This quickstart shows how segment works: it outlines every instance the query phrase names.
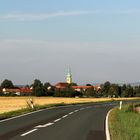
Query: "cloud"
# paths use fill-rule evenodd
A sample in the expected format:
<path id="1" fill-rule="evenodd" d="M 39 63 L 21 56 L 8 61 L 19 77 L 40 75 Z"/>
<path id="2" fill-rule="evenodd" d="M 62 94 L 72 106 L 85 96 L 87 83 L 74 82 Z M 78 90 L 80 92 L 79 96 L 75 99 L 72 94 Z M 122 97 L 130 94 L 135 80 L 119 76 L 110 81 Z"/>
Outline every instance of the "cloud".
<path id="1" fill-rule="evenodd" d="M 20 21 L 35 21 L 46 20 L 50 18 L 58 17 L 69 16 L 78 16 L 82 15 L 91 14 L 91 12 L 91 11 L 69 11 L 69 12 L 60 11 L 58 12 L 53 13 L 41 14 L 35 14 L 37 15 L 33 14 L 20 14 L 14 13 L 10 14 L 0 15 L 0 20 L 3 21 L 7 20 Z M 96 11 L 94 12 L 92 10 L 92 14 L 93 13 L 96 13 Z"/>
<path id="2" fill-rule="evenodd" d="M 133 10 L 94 10 L 90 11 L 86 10 L 80 11 L 60 11 L 52 13 L 38 14 L 24 14 L 12 13 L 0 15 L 0 21 L 35 21 L 48 20 L 49 18 L 62 17 L 74 16 L 91 15 L 140 15 L 140 10 L 135 9 Z"/>

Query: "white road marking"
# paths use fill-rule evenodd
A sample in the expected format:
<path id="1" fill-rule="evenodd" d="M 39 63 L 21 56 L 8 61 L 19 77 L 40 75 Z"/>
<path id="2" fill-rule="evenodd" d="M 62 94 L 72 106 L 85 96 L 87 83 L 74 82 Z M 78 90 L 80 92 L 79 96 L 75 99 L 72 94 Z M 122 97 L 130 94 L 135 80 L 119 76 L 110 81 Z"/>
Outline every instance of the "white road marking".
<path id="1" fill-rule="evenodd" d="M 75 113 L 79 111 L 80 110 L 76 110 L 74 111 Z"/>
<path id="2" fill-rule="evenodd" d="M 85 108 L 87 108 L 88 109 L 92 107 L 89 106 Z"/>
<path id="3" fill-rule="evenodd" d="M 31 130 L 21 135 L 21 136 L 25 136 L 37 130 L 38 129 L 34 129 L 32 130 Z"/>
<path id="4" fill-rule="evenodd" d="M 53 125 L 55 123 L 46 123 L 48 124 L 40 125 L 36 126 L 36 128 L 43 128 Z"/>
<path id="5" fill-rule="evenodd" d="M 67 116 L 77 112 L 81 110 L 83 110 L 87 108 L 91 108 L 91 106 L 85 108 L 81 108 L 78 110 L 79 109 L 72 111 L 74 112 L 71 112 L 66 115 L 62 116 L 62 118 L 57 119 L 53 121 L 54 123 L 46 123 L 48 124 L 40 125 L 36 126 L 35 129 L 29 131 L 21 135 L 22 137 L 27 135 L 31 133 L 37 131 L 35 130 L 39 130 L 36 128 L 43 128 L 53 125 L 56 121 L 57 122 L 64 118 L 68 117 Z M 39 112 L 39 111 L 38 110 L 38 112 Z"/>
<path id="6" fill-rule="evenodd" d="M 61 120 L 61 118 L 54 120 L 54 122 L 57 122 Z"/>
<path id="7" fill-rule="evenodd" d="M 31 112 L 21 115 L 10 118 L 2 120 L 0 120 L 0 123 L 8 121 L 19 118 L 30 115 L 40 112 L 48 110 L 51 110 L 55 108 L 65 108 L 70 107 L 75 105 L 65 105 L 67 106 L 54 107 L 52 107 L 44 109 L 39 110 L 32 112 Z"/>
<path id="8" fill-rule="evenodd" d="M 84 110 L 86 108 L 80 108 L 80 110 Z"/>
<path id="9" fill-rule="evenodd" d="M 70 112 L 69 115 L 73 114 L 75 112 Z"/>
<path id="10" fill-rule="evenodd" d="M 69 115 L 65 115 L 61 118 L 65 118 Z"/>

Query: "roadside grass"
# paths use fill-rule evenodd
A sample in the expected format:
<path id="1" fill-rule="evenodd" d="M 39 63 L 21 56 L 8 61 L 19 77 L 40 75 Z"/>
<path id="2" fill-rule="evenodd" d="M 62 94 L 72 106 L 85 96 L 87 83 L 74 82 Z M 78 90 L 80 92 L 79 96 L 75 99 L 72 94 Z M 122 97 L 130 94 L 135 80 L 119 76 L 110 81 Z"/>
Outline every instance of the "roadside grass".
<path id="1" fill-rule="evenodd" d="M 123 107 L 122 110 L 117 109 L 119 108 L 114 108 L 111 112 L 109 116 L 109 127 L 111 138 L 111 140 L 140 140 L 140 114 L 136 113 L 134 109 L 134 106 L 136 105 L 127 105 Z"/>
<path id="2" fill-rule="evenodd" d="M 28 104 L 26 108 L 19 109 L 14 111 L 4 112 L 5 113 L 0 113 L 0 120 L 2 120 L 17 116 L 25 114 L 39 110 L 50 108 L 69 105 L 74 105 L 87 104 L 94 103 L 92 102 L 86 102 L 72 103 L 67 104 L 63 102 L 62 103 L 52 104 L 46 104 L 42 105 L 36 104 L 35 103 L 34 108 L 31 108 Z M 112 102 L 115 100 L 107 101 L 104 100 L 104 101 L 95 102 L 98 103 Z"/>
<path id="3" fill-rule="evenodd" d="M 0 115 L 0 120 L 1 120 L 13 117 L 27 113 L 34 111 L 34 110 L 27 108 L 23 108 L 25 109 L 21 109 L 13 111 L 2 113 Z"/>
<path id="4" fill-rule="evenodd" d="M 110 102 L 121 100 L 130 100 L 139 99 L 137 98 L 103 98 L 63 98 L 45 97 L 0 97 L 0 120 L 1 120 L 17 116 L 31 112 L 52 107 L 62 106 L 69 105 L 86 104 L 93 103 Z M 27 101 L 32 98 L 33 103 L 34 107 L 33 109 L 30 105 L 30 102 L 28 105 Z"/>
<path id="5" fill-rule="evenodd" d="M 42 106 L 43 105 L 49 104 L 47 105 L 54 104 L 62 104 L 60 103 L 69 104 L 86 103 L 93 102 L 110 101 L 127 100 L 133 100 L 140 99 L 140 98 L 71 98 L 55 97 L 37 97 L 30 96 L 26 97 L 0 97 L 0 114 L 2 113 L 9 112 L 22 109 L 27 107 L 27 102 L 29 99 L 33 99 L 33 101 L 35 105 L 37 104 Z"/>
<path id="6" fill-rule="evenodd" d="M 53 104 L 47 105 L 49 104 L 45 105 L 35 105 L 33 110 L 32 108 L 31 108 L 27 106 L 27 108 L 19 109 L 20 110 L 11 111 L 3 113 L 0 114 L 0 120 L 2 120 L 17 116 L 32 112 L 43 109 L 51 108 L 52 107 L 64 106 L 67 104 L 61 103 L 57 104 Z"/>
<path id="7" fill-rule="evenodd" d="M 27 104 L 27 107 L 22 109 L 20 109 L 13 111 L 5 112 L 0 114 L 0 120 L 2 120 L 17 116 L 25 114 L 39 110 L 50 108 L 62 106 L 70 105 L 74 105 L 87 104 L 94 103 L 92 102 L 87 102 L 73 103 L 67 104 L 63 102 L 62 103 L 52 104 L 48 104 L 40 105 L 38 104 L 34 105 L 34 109 L 33 109 L 29 106 Z M 96 102 L 96 103 L 100 103 L 103 102 L 101 103 L 106 102 L 108 101 L 101 101 L 100 102 Z M 114 100 L 110 101 L 108 102 L 114 102 L 112 101 Z"/>

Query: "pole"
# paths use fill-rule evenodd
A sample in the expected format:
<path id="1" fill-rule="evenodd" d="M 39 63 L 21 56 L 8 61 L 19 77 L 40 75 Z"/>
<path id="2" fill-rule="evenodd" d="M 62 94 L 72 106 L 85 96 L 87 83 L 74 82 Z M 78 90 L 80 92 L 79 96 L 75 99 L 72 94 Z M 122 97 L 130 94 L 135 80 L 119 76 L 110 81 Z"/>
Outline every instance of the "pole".
<path id="1" fill-rule="evenodd" d="M 119 108 L 121 111 L 122 107 L 122 101 L 120 101 L 120 106 Z"/>

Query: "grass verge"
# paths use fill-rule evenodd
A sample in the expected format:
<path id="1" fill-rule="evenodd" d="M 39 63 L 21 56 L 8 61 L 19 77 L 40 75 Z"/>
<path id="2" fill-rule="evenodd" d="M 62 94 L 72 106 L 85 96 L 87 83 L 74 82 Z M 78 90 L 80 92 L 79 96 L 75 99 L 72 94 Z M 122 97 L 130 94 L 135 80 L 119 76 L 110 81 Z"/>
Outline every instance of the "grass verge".
<path id="1" fill-rule="evenodd" d="M 109 127 L 111 138 L 111 140 L 140 140 L 140 114 L 136 113 L 135 114 L 134 105 L 127 105 L 123 107 L 122 110 L 120 110 L 117 108 L 113 109 L 109 116 Z"/>
<path id="2" fill-rule="evenodd" d="M 32 112 L 43 109 L 45 109 L 53 107 L 63 106 L 70 105 L 85 104 L 94 103 L 92 102 L 87 102 L 73 103 L 68 104 L 61 102 L 63 103 L 52 104 L 40 105 L 36 105 L 35 104 L 34 109 L 31 109 L 27 104 L 27 108 L 25 108 L 13 111 L 2 113 L 0 115 L 0 120 L 2 120 L 17 116 L 22 115 L 27 113 Z M 97 103 L 106 102 L 108 101 L 99 101 L 101 102 L 95 102 Z M 109 102 L 113 102 L 114 100 L 110 101 Z"/>
<path id="3" fill-rule="evenodd" d="M 35 105 L 34 109 L 28 108 L 29 107 L 21 109 L 13 111 L 2 113 L 0 115 L 0 120 L 2 120 L 17 116 L 22 115 L 27 113 L 32 112 L 43 109 L 54 107 L 63 106 L 67 104 L 61 103 L 59 104 L 53 104 L 47 105 L 49 104 L 45 105 Z"/>

